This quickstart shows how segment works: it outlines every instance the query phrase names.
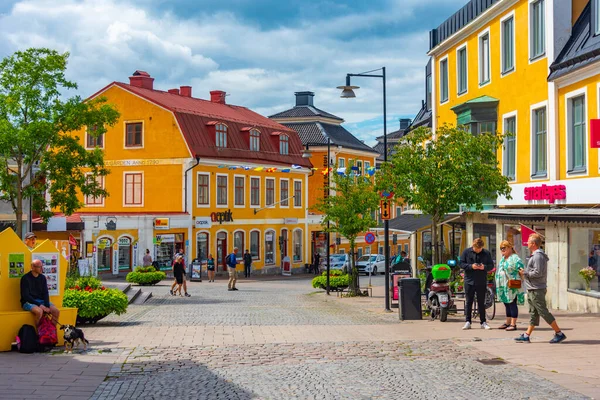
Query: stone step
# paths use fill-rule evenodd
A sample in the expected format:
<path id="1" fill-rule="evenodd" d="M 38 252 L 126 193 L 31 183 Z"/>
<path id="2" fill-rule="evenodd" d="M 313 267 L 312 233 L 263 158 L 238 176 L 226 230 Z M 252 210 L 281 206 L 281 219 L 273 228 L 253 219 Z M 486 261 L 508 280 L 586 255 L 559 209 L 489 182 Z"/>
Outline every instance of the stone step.
<path id="1" fill-rule="evenodd" d="M 132 304 L 139 296 L 142 292 L 140 288 L 136 287 L 135 288 L 131 288 L 126 292 L 125 293 L 127 296 L 129 301 L 127 302 L 130 304 Z"/>
<path id="2" fill-rule="evenodd" d="M 143 290 L 131 304 L 139 305 L 143 304 L 149 299 L 152 297 L 152 292 L 143 292 Z"/>
<path id="3" fill-rule="evenodd" d="M 131 288 L 131 284 L 129 283 L 124 282 L 106 281 L 102 281 L 103 285 L 107 288 L 118 289 L 122 291 L 123 293 L 127 293 Z"/>

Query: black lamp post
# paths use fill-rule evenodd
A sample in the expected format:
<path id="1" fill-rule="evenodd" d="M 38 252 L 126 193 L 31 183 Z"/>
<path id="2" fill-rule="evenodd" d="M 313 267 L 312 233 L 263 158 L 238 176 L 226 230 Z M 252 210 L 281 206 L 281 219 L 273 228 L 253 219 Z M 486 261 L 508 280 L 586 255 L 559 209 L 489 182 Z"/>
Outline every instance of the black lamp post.
<path id="1" fill-rule="evenodd" d="M 382 66 L 382 68 L 357 74 L 347 74 L 346 79 L 346 85 L 337 87 L 338 89 L 342 89 L 341 98 L 355 98 L 356 96 L 354 90 L 360 88 L 357 86 L 351 86 L 351 77 L 366 77 L 381 78 L 383 82 L 383 113 L 384 163 L 386 163 L 388 158 L 387 143 L 387 127 L 386 122 L 387 118 L 386 111 L 386 68 Z M 384 244 L 385 266 L 385 310 L 390 312 L 390 278 L 389 274 L 390 266 L 389 229 L 389 221 L 384 219 Z M 381 71 L 381 74 L 371 74 L 377 71 Z"/>
<path id="2" fill-rule="evenodd" d="M 326 291 L 326 295 L 330 295 L 330 231 L 329 233 L 330 223 L 328 218 L 327 223 L 327 230 L 326 234 L 327 246 L 326 252 L 327 262 Z M 327 137 L 327 196 L 330 197 L 330 175 L 331 171 L 329 170 L 331 162 L 330 157 L 331 142 L 329 137 Z M 303 153 L 303 158 L 310 158 L 312 154 L 309 150 L 309 146 L 320 146 L 324 144 L 320 143 L 314 143 L 310 142 L 305 144 L 306 149 Z"/>

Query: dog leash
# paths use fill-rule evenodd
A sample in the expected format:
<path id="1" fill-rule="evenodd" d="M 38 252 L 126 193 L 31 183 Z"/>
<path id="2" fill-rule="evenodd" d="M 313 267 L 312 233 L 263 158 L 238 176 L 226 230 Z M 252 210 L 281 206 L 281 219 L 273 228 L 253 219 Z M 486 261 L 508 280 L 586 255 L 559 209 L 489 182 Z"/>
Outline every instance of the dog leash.
<path id="1" fill-rule="evenodd" d="M 60 323 L 51 313 L 47 312 L 44 313 L 45 316 L 50 318 L 51 321 L 55 324 L 59 326 L 59 328 L 61 328 L 65 325 L 60 324 Z"/>

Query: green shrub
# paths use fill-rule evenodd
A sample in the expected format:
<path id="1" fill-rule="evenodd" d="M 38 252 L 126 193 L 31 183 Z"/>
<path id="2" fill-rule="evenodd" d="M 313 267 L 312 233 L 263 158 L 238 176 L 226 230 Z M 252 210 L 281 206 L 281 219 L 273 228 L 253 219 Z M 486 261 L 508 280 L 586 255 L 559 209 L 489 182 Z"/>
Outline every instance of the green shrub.
<path id="1" fill-rule="evenodd" d="M 336 274 L 330 274 L 330 283 L 329 281 L 330 290 L 336 290 L 345 288 L 349 286 L 349 275 L 345 274 L 337 273 L 341 271 L 330 271 L 332 272 L 336 272 Z M 326 289 L 327 281 L 326 283 L 327 278 L 326 274 L 322 274 L 324 275 L 315 277 L 312 281 L 312 287 L 315 288 Z"/>
<path id="2" fill-rule="evenodd" d="M 75 288 L 65 290 L 63 297 L 63 307 L 73 307 L 78 309 L 78 317 L 87 318 L 91 318 L 105 316 L 114 313 L 118 315 L 126 312 L 128 304 L 128 298 L 124 293 L 117 289 L 105 289 L 103 286 L 95 290 L 90 288 L 89 290 Z"/>
<path id="3" fill-rule="evenodd" d="M 330 270 L 330 277 L 333 276 L 340 276 L 345 274 L 340 270 Z M 326 277 L 327 273 L 327 271 L 325 271 L 320 275 Z"/>
<path id="4" fill-rule="evenodd" d="M 161 271 L 157 271 L 152 267 L 137 267 L 134 271 L 127 274 L 126 279 L 127 282 L 134 283 L 141 285 L 154 285 L 166 278 L 166 273 Z M 148 268 L 152 269 L 147 272 Z"/>

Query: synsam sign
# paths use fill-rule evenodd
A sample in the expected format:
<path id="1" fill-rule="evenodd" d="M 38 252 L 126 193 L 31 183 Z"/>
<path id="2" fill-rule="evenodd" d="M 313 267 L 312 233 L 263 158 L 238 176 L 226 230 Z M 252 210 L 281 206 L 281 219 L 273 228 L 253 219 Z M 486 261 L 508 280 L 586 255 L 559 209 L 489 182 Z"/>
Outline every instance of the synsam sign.
<path id="1" fill-rule="evenodd" d="M 540 186 L 529 187 L 525 187 L 524 192 L 524 197 L 526 201 L 544 200 L 548 200 L 549 204 L 554 204 L 556 200 L 562 200 L 566 199 L 566 185 L 546 185 L 544 184 Z"/>

